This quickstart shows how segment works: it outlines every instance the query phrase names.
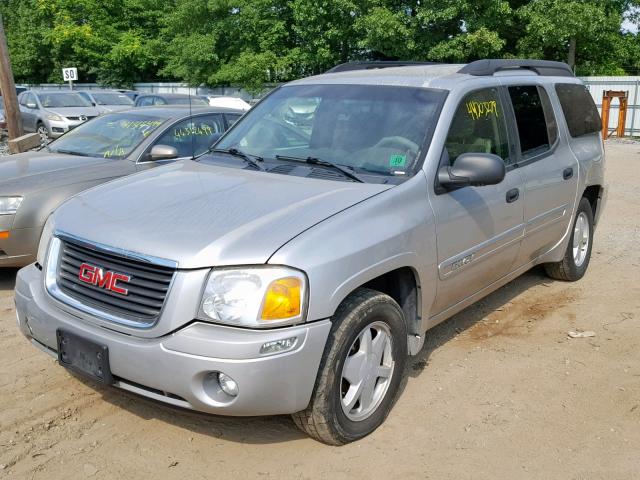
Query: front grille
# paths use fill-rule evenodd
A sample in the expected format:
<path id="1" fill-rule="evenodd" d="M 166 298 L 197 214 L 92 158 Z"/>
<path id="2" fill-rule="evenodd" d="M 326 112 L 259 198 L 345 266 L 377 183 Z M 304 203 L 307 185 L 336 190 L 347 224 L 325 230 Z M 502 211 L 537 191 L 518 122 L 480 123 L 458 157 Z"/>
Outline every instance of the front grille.
<path id="1" fill-rule="evenodd" d="M 83 119 L 79 116 L 68 116 L 67 119 L 73 121 L 80 121 Z M 87 121 L 92 119 L 96 117 L 94 116 L 85 116 Z"/>
<path id="2" fill-rule="evenodd" d="M 143 324 L 152 324 L 159 317 L 171 284 L 175 272 L 174 268 L 150 263 L 146 261 L 78 243 L 64 238 L 61 243 L 57 275 L 57 283 L 60 290 L 68 296 L 90 307 L 125 319 Z M 128 290 L 127 294 L 116 293 L 80 280 L 80 266 L 84 263 L 108 271 L 128 275 L 131 280 L 121 285 Z"/>

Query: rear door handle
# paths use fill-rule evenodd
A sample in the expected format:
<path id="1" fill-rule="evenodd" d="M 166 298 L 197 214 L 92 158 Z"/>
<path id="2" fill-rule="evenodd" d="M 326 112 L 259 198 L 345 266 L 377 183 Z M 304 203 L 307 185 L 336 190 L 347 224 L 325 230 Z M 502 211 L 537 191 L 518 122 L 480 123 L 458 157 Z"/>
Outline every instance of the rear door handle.
<path id="1" fill-rule="evenodd" d="M 572 178 L 573 176 L 573 168 L 571 167 L 567 167 L 563 172 L 563 178 L 564 180 L 568 180 Z"/>
<path id="2" fill-rule="evenodd" d="M 510 190 L 506 193 L 506 202 L 508 203 L 512 203 L 518 200 L 519 196 L 519 188 L 515 188 Z"/>

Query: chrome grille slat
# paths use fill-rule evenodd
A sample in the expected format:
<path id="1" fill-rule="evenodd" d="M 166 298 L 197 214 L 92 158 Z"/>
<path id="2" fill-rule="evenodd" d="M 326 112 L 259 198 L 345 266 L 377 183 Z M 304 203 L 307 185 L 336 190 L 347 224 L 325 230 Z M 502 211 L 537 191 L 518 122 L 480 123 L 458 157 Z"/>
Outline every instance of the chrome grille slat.
<path id="1" fill-rule="evenodd" d="M 126 254 L 119 255 L 118 253 L 87 245 L 78 241 L 62 238 L 57 269 L 57 283 L 62 292 L 73 299 L 110 315 L 116 315 L 144 327 L 153 324 L 160 314 L 176 270 L 165 265 L 152 264 Z M 127 296 L 80 280 L 80 266 L 84 263 L 110 271 L 130 276 L 130 281 L 118 284 L 128 290 Z"/>

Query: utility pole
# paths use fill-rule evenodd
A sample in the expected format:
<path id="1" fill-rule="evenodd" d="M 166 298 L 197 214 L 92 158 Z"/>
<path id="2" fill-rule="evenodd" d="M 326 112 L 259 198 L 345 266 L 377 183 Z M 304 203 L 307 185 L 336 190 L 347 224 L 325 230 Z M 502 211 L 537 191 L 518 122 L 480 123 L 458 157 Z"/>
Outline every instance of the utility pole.
<path id="1" fill-rule="evenodd" d="M 4 28 L 2 16 L 0 14 L 0 88 L 4 101 L 5 115 L 9 132 L 9 139 L 12 140 L 23 135 L 22 122 L 19 108 L 14 80 Z"/>

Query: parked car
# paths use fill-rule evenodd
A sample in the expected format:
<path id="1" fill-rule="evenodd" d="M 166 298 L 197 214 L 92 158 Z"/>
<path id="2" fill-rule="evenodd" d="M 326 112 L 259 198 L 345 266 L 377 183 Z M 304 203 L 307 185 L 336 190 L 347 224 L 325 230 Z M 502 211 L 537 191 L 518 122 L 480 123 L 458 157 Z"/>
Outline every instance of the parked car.
<path id="1" fill-rule="evenodd" d="M 6 130 L 7 128 L 7 124 L 5 114 L 4 99 L 1 95 L 0 98 L 0 129 L 2 130 Z"/>
<path id="2" fill-rule="evenodd" d="M 292 414 L 298 427 L 320 441 L 337 446 L 363 437 L 381 425 L 395 401 L 408 356 L 418 354 L 429 329 L 540 263 L 552 278 L 570 281 L 581 279 L 589 264 L 594 232 L 604 205 L 604 159 L 598 111 L 589 93 L 566 64 L 540 61 L 484 60 L 464 66 L 385 63 L 344 65 L 330 73 L 293 82 L 279 88 L 243 116 L 208 155 L 109 183 L 73 197 L 50 217 L 43 234 L 36 263 L 18 272 L 16 299 L 19 327 L 24 335 L 66 367 L 99 381 L 177 406 L 224 415 Z M 298 111 L 314 115 L 302 128 L 288 120 L 292 105 L 307 105 Z"/>
<path id="3" fill-rule="evenodd" d="M 189 105 L 190 101 L 192 106 L 204 106 L 209 105 L 209 101 L 204 97 L 194 95 L 180 94 L 141 94 L 136 97 L 135 104 L 136 107 L 158 106 L 165 105 Z"/>
<path id="4" fill-rule="evenodd" d="M 206 107 L 189 109 L 182 107 L 155 107 L 151 108 L 106 114 L 80 126 L 36 152 L 29 152 L 0 159 L 0 267 L 23 266 L 34 261 L 41 232 L 46 219 L 56 207 L 68 198 L 86 189 L 113 179 L 155 167 L 177 159 L 192 158 L 205 152 L 229 126 L 233 118 L 242 114 L 236 110 Z"/>
<path id="5" fill-rule="evenodd" d="M 100 110 L 93 106 L 78 93 L 71 91 L 41 91 L 32 90 L 21 93 L 18 97 L 24 132 L 37 132 L 44 142 L 60 136 L 81 124 L 101 114 Z"/>
<path id="6" fill-rule="evenodd" d="M 140 92 L 132 90 L 124 89 L 119 89 L 115 90 L 121 93 L 122 93 L 128 97 L 133 101 L 135 102 L 136 98 L 140 95 Z"/>
<path id="7" fill-rule="evenodd" d="M 210 106 L 222 107 L 227 108 L 234 108 L 239 110 L 246 111 L 250 109 L 252 106 L 241 98 L 228 96 L 207 96 L 208 101 Z"/>
<path id="8" fill-rule="evenodd" d="M 111 90 L 81 90 L 76 92 L 87 100 L 102 113 L 106 113 L 125 110 L 129 109 L 134 107 L 134 101 L 128 96 L 123 93 Z"/>

